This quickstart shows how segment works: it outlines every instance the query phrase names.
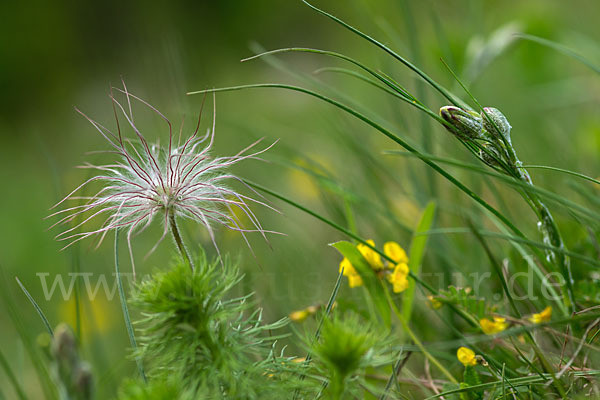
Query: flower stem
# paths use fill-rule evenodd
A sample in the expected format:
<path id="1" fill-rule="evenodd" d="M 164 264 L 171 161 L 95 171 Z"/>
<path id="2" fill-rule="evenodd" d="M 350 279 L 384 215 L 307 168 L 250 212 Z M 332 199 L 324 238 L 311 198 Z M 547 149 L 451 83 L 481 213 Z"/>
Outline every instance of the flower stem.
<path id="1" fill-rule="evenodd" d="M 185 246 L 182 239 L 178 229 L 174 213 L 169 213 L 169 220 L 172 234 L 176 244 L 184 260 L 189 264 L 190 268 L 194 271 L 194 266 Z"/>
<path id="2" fill-rule="evenodd" d="M 401 324 L 404 330 L 415 344 L 421 351 L 426 358 L 433 364 L 454 384 L 458 384 L 458 382 L 450 372 L 441 364 L 437 358 L 427 351 L 425 347 L 412 330 L 410 326 L 401 313 L 392 298 L 387 288 L 383 286 L 386 296 L 393 310 Z"/>

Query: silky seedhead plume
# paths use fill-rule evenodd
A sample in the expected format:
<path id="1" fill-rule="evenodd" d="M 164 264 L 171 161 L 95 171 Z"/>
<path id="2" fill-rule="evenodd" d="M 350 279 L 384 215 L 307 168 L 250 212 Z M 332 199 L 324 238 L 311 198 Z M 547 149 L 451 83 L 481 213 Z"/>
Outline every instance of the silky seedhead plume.
<path id="1" fill-rule="evenodd" d="M 176 141 L 174 137 L 172 124 L 162 113 L 142 99 L 128 92 L 124 83 L 123 89 L 113 88 L 110 95 L 115 115 L 117 134 L 112 132 L 77 109 L 108 142 L 111 148 L 108 152 L 114 156 L 113 163 L 102 165 L 86 164 L 80 167 L 94 170 L 96 175 L 85 181 L 52 208 L 72 200 L 86 202 L 54 212 L 48 217 L 59 216 L 63 217 L 52 226 L 67 225 L 67 229 L 56 236 L 57 240 L 67 241 L 65 248 L 78 241 L 98 235 L 100 244 L 108 232 L 117 229 L 127 234 L 127 240 L 132 261 L 131 241 L 132 235 L 141 233 L 156 219 L 160 220 L 164 228 L 161 236 L 152 250 L 171 232 L 183 256 L 192 264 L 177 229 L 176 219 L 192 220 L 203 226 L 208 232 L 215 248 L 219 252 L 213 228 L 219 225 L 240 232 L 248 245 L 246 232 L 274 233 L 264 230 L 248 204 L 253 202 L 273 209 L 264 202 L 237 192 L 227 184 L 232 181 L 240 182 L 257 196 L 261 196 L 240 179 L 228 172 L 228 168 L 244 160 L 257 157 L 276 143 L 258 151 L 252 151 L 263 139 L 256 141 L 233 156 L 223 157 L 212 157 L 210 153 L 215 136 L 216 107 L 214 107 L 212 128 L 204 136 L 198 136 L 200 117 L 194 132 L 186 139 L 182 139 L 183 123 Z M 131 105 L 132 101 L 139 102 L 162 118 L 168 126 L 168 145 L 150 144 L 135 123 Z M 83 196 L 77 195 L 82 189 L 93 182 L 100 182 L 102 186 L 93 196 Z M 120 127 L 120 115 L 135 134 L 133 138 L 125 138 Z M 104 219 L 100 228 L 77 232 L 95 219 Z M 113 96 L 113 90 L 124 96 L 127 109 Z M 251 227 L 245 228 L 240 217 L 250 221 Z"/>

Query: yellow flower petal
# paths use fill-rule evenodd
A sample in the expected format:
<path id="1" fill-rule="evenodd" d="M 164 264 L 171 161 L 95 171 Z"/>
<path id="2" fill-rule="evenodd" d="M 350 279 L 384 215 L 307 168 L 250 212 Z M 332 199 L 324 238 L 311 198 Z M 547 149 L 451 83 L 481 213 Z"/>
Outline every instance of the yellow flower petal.
<path id="1" fill-rule="evenodd" d="M 345 256 L 339 266 L 339 272 L 343 271 L 343 275 L 348 278 L 349 285 L 351 288 L 361 286 L 363 282 L 360 276 L 350 262 Z"/>
<path id="2" fill-rule="evenodd" d="M 348 280 L 350 288 L 358 287 L 363 285 L 363 282 L 361 277 L 357 274 L 353 275 L 348 276 Z"/>
<path id="3" fill-rule="evenodd" d="M 537 324 L 550 321 L 552 314 L 552 308 L 551 306 L 547 306 L 546 308 L 539 313 L 536 313 L 532 315 L 529 319 L 532 323 Z"/>
<path id="4" fill-rule="evenodd" d="M 343 275 L 348 277 L 352 275 L 356 275 L 357 273 L 353 266 L 350 262 L 345 256 L 341 262 L 340 261 L 339 268 L 339 272 L 341 273 L 343 269 Z"/>
<path id="5" fill-rule="evenodd" d="M 486 318 L 480 319 L 480 325 L 482 329 L 485 334 L 492 335 L 503 331 L 509 326 L 506 322 L 505 318 L 499 317 L 494 316 L 492 321 Z"/>
<path id="6" fill-rule="evenodd" d="M 379 270 L 383 269 L 383 263 L 379 254 L 373 250 L 369 247 L 361 243 L 357 245 L 357 248 L 362 255 L 371 267 L 371 268 L 375 270 Z M 375 248 L 375 244 L 373 240 L 367 240 L 367 243 Z"/>
<path id="7" fill-rule="evenodd" d="M 384 250 L 384 254 L 393 260 L 396 264 L 403 263 L 408 263 L 408 258 L 406 253 L 404 249 L 396 242 L 391 241 L 385 243 L 383 248 Z"/>
<path id="8" fill-rule="evenodd" d="M 401 263 L 402 264 L 397 264 L 393 272 L 387 276 L 388 281 L 393 285 L 393 289 L 394 293 L 399 293 L 407 289 L 409 285 L 407 277 L 409 273 L 409 269 L 407 264 Z"/>
<path id="9" fill-rule="evenodd" d="M 465 367 L 470 366 L 475 366 L 477 363 L 476 355 L 475 355 L 474 351 L 468 348 L 464 347 L 460 347 L 457 352 L 457 357 L 458 359 Z"/>

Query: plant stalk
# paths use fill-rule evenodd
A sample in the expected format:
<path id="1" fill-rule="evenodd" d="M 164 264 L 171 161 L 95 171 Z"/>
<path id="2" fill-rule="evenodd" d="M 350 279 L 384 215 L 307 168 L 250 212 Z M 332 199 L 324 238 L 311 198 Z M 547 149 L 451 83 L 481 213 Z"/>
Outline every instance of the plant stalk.
<path id="1" fill-rule="evenodd" d="M 176 221 L 174 213 L 170 212 L 169 215 L 169 219 L 171 231 L 172 234 L 179 251 L 184 260 L 189 264 L 190 268 L 194 271 L 194 266 L 187 250 L 180 234 Z"/>

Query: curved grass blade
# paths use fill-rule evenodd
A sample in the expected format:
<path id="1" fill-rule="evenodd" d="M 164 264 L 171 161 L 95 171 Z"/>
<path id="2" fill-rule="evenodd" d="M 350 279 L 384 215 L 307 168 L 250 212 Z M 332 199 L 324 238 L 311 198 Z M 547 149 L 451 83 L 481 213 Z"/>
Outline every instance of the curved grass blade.
<path id="1" fill-rule="evenodd" d="M 19 383 L 8 362 L 1 351 L 0 353 L 0 364 L 4 370 L 6 375 L 11 383 L 13 387 L 15 392 L 20 400 L 26 400 L 27 398 L 23 389 Z"/>
<path id="2" fill-rule="evenodd" d="M 317 181 L 319 185 L 323 188 L 333 192 L 344 199 L 346 213 L 353 221 L 353 217 L 348 212 L 348 207 L 353 203 L 357 203 L 365 205 L 369 210 L 373 210 L 375 214 L 379 214 L 387 218 L 388 221 L 392 221 L 398 228 L 410 234 L 413 234 L 413 229 L 397 218 L 390 210 L 391 207 L 387 207 L 384 205 L 379 205 L 367 196 L 352 190 L 345 188 L 332 177 L 321 174 L 309 168 L 306 168 L 289 161 L 286 157 L 281 159 L 271 156 L 267 159 L 273 163 L 305 173 Z M 348 225 L 351 231 L 357 233 L 353 228 L 354 222 L 350 220 Z"/>
<path id="3" fill-rule="evenodd" d="M 568 250 L 560 249 L 550 245 L 545 244 L 545 243 L 521 238 L 516 236 L 504 234 L 496 232 L 481 230 L 477 230 L 478 233 L 485 237 L 498 238 L 513 242 L 520 243 L 546 250 L 552 250 L 558 253 L 565 254 L 593 266 L 600 268 L 600 262 L 590 257 Z M 422 232 L 418 235 L 429 235 L 440 234 L 445 235 L 450 234 L 473 233 L 469 228 L 456 227 L 458 228 L 440 228 Z"/>
<path id="4" fill-rule="evenodd" d="M 28 291 L 18 278 L 19 277 L 15 277 L 15 279 L 23 292 L 31 303 L 40 317 L 46 329 L 50 335 L 51 336 L 53 336 L 53 331 L 51 326 L 47 318 L 35 300 Z"/>
<path id="5" fill-rule="evenodd" d="M 308 6 L 319 13 L 329 18 L 366 40 L 380 48 L 402 63 L 417 74 L 455 106 L 464 107 L 469 107 L 459 99 L 413 64 L 395 52 L 385 45 L 368 35 L 355 28 L 337 17 L 322 10 L 311 4 L 305 0 L 301 0 Z"/>
<path id="6" fill-rule="evenodd" d="M 135 337 L 134 330 L 131 321 L 126 298 L 121 278 L 120 268 L 119 268 L 118 245 L 118 236 L 119 230 L 115 228 L 115 242 L 114 246 L 115 262 L 115 271 L 120 300 L 125 323 L 130 342 L 133 350 L 137 350 L 137 343 Z M 146 382 L 146 377 L 142 362 L 140 357 L 136 356 L 136 362 L 140 376 Z"/>
<path id="7" fill-rule="evenodd" d="M 600 185 L 600 180 L 592 178 L 584 174 L 569 170 L 556 167 L 539 165 L 523 165 L 523 168 L 536 169 L 541 169 L 554 171 L 563 173 L 581 178 L 587 180 L 596 184 Z"/>
<path id="8" fill-rule="evenodd" d="M 411 94 L 399 84 L 388 77 L 375 71 L 354 59 L 343 54 L 330 51 L 317 49 L 292 47 L 293 48 L 285 48 L 268 51 L 252 56 L 242 60 L 243 62 L 253 60 L 262 57 L 280 53 L 295 52 L 304 52 L 325 55 L 344 60 L 358 67 L 371 75 L 383 83 L 397 93 L 399 98 L 412 105 L 429 114 L 441 123 L 448 124 L 443 119 L 424 106 L 418 99 Z"/>
<path id="9" fill-rule="evenodd" d="M 455 166 L 483 174 L 491 176 L 515 186 L 534 192 L 578 212 L 578 214 L 592 221 L 600 222 L 600 215 L 596 212 L 569 200 L 548 190 L 535 186 L 530 185 L 510 177 L 473 164 L 464 163 L 455 159 L 440 157 L 428 154 L 421 153 L 417 156 L 411 152 L 392 150 L 388 150 L 383 153 L 387 154 L 405 156 L 415 156 L 420 159 L 427 158 L 442 163 Z"/>
<path id="10" fill-rule="evenodd" d="M 13 325 L 19 336 L 31 360 L 32 364 L 35 369 L 43 392 L 46 399 L 58 399 L 58 395 L 55 387 L 52 381 L 46 364 L 42 358 L 38 347 L 34 345 L 35 340 L 31 336 L 28 330 L 24 325 L 13 299 L 10 294 L 9 289 L 5 275 L 1 265 L 0 266 L 0 297 L 4 303 L 4 307 L 13 323 Z"/>
<path id="11" fill-rule="evenodd" d="M 413 238 L 410 246 L 409 257 L 409 268 L 415 275 L 419 276 L 427 242 L 428 235 L 420 235 L 421 232 L 427 231 L 431 228 L 435 216 L 436 206 L 434 202 L 430 202 L 426 207 L 422 214 L 416 229 L 413 234 Z M 409 323 L 411 318 L 413 307 L 414 298 L 416 293 L 416 286 L 414 281 L 409 281 L 409 286 L 403 294 L 402 309 L 402 317 Z"/>
<path id="12" fill-rule="evenodd" d="M 526 34 L 516 34 L 515 36 L 522 39 L 537 43 L 550 48 L 570 57 L 582 63 L 600 75 L 600 68 L 587 59 L 571 49 L 566 46 L 556 42 L 546 39 L 532 35 Z"/>
<path id="13" fill-rule="evenodd" d="M 386 136 L 412 153 L 440 174 L 499 219 L 516 234 L 520 236 L 525 237 L 523 233 L 506 217 L 478 195 L 463 184 L 436 164 L 425 157 L 417 150 L 402 139 L 387 129 L 351 108 L 337 101 L 313 91 L 303 88 L 295 86 L 282 84 L 254 84 L 222 88 L 202 90 L 203 91 L 188 92 L 188 95 L 213 92 L 240 90 L 252 88 L 281 88 L 295 91 L 307 94 L 329 103 L 350 114 L 371 126 L 382 133 Z"/>

